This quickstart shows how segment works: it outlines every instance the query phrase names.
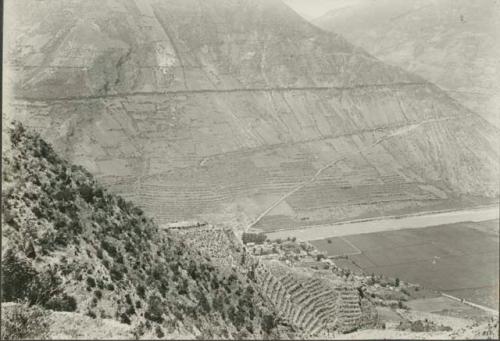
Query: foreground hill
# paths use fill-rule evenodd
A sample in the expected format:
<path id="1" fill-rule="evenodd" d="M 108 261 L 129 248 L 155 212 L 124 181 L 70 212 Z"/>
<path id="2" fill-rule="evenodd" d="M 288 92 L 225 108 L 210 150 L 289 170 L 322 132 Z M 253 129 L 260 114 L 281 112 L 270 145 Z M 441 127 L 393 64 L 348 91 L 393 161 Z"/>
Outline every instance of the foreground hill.
<path id="1" fill-rule="evenodd" d="M 6 9 L 16 19 L 12 36 L 6 36 L 6 73 L 12 86 L 6 112 L 39 131 L 65 157 L 87 168 L 113 191 L 127 197 L 162 223 L 195 218 L 244 227 L 253 222 L 265 230 L 312 225 L 357 218 L 478 205 L 498 200 L 497 130 L 427 81 L 381 62 L 337 35 L 315 28 L 278 0 L 226 1 L 222 0 L 114 1 L 44 1 L 24 0 L 8 2 Z"/>
<path id="2" fill-rule="evenodd" d="M 138 336 L 189 336 L 245 338 L 279 337 L 277 314 L 267 307 L 254 282 L 229 267 L 217 267 L 208 256 L 195 249 L 188 248 L 183 241 L 171 234 L 161 231 L 141 210 L 119 197 L 110 194 L 94 180 L 88 172 L 59 158 L 47 144 L 37 136 L 26 132 L 20 124 L 4 134 L 2 200 L 2 302 L 25 301 L 51 310 L 73 312 L 101 319 L 113 319 L 131 326 L 130 330 Z"/>
<path id="3" fill-rule="evenodd" d="M 499 2 L 494 0 L 469 1 L 465 0 L 425 0 L 411 1 L 389 0 L 375 1 L 361 0 L 348 2 L 341 8 L 336 9 L 313 21 L 319 27 L 341 34 L 353 43 L 362 47 L 385 62 L 398 66 L 415 73 L 445 89 L 451 96 L 479 113 L 499 127 L 498 110 L 500 103 L 498 96 L 499 91 L 498 56 L 499 49 L 498 22 L 500 11 Z"/>

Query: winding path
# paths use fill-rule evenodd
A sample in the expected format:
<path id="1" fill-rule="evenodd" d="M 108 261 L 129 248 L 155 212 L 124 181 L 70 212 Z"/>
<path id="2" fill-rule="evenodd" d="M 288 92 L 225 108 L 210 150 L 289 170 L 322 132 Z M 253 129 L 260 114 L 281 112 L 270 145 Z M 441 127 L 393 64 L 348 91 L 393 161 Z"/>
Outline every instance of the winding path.
<path id="1" fill-rule="evenodd" d="M 245 231 L 247 231 L 258 223 L 263 218 L 268 214 L 276 207 L 292 195 L 309 184 L 314 183 L 323 172 L 337 163 L 345 159 L 347 155 L 335 159 L 324 166 L 315 173 L 310 179 L 298 184 L 295 188 L 285 194 L 276 201 L 248 225 L 246 226 Z M 407 126 L 399 127 L 370 145 L 364 148 L 358 150 L 358 153 L 366 152 L 386 140 L 399 135 L 405 134 L 426 124 L 438 122 L 452 119 L 455 117 L 444 117 L 442 118 L 426 120 L 416 124 L 411 124 Z"/>

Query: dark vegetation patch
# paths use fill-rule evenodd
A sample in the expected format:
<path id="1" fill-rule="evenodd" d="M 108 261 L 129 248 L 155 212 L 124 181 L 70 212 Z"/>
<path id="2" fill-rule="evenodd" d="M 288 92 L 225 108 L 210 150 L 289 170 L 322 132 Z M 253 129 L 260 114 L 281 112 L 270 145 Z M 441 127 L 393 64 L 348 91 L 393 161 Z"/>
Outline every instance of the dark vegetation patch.
<path id="1" fill-rule="evenodd" d="M 83 167 L 71 165 L 57 156 L 50 146 L 36 135 L 28 132 L 18 123 L 9 131 L 11 147 L 3 156 L 3 173 L 5 184 L 2 194 L 3 237 L 8 241 L 2 262 L 2 302 L 26 300 L 29 306 L 41 306 L 47 309 L 80 312 L 94 318 L 107 314 L 124 323 L 135 325 L 137 334 L 152 331 L 158 336 L 195 324 L 207 337 L 223 336 L 228 329 L 258 335 L 275 333 L 278 320 L 274 312 L 266 306 L 261 297 L 243 275 L 230 268 L 222 270 L 215 267 L 209 257 L 189 248 L 175 236 L 160 230 L 152 220 L 146 217 L 142 210 L 120 197 L 109 193 Z M 100 312 L 103 306 L 111 306 L 114 311 Z"/>

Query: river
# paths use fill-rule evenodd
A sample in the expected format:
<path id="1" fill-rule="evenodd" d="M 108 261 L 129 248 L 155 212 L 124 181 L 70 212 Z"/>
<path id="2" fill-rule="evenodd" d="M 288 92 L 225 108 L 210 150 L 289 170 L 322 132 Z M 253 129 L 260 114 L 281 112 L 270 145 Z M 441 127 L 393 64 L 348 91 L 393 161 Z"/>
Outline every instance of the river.
<path id="1" fill-rule="evenodd" d="M 359 220 L 334 224 L 309 226 L 298 229 L 277 231 L 266 234 L 271 239 L 295 237 L 299 240 L 306 241 L 319 240 L 332 237 L 337 237 L 394 230 L 421 228 L 426 227 L 470 221 L 476 222 L 499 219 L 499 206 L 489 207 L 485 207 L 456 211 L 436 212 L 413 215 L 384 217 L 368 220 Z"/>

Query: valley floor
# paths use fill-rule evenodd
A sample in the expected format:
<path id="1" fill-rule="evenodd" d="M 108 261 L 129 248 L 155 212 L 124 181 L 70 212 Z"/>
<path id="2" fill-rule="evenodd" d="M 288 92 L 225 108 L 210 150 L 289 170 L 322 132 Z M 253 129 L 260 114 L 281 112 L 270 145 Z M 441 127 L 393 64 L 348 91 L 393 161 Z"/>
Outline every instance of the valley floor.
<path id="1" fill-rule="evenodd" d="M 388 231 L 421 228 L 446 224 L 450 224 L 469 221 L 476 222 L 486 221 L 499 218 L 499 210 L 498 205 L 492 206 L 468 209 L 456 211 L 430 212 L 413 215 L 382 217 L 376 219 L 364 220 L 357 220 L 336 224 L 312 226 L 305 228 L 293 230 L 285 230 L 267 233 L 268 238 L 273 239 L 280 238 L 295 237 L 299 240 L 306 241 L 320 240 L 326 238 Z"/>
<path id="2" fill-rule="evenodd" d="M 459 300 L 463 299 L 484 307 L 483 310 L 498 311 L 498 278 L 499 258 L 498 219 L 481 222 L 465 222 L 420 228 L 393 230 L 328 238 L 311 242 L 316 248 L 335 260 L 338 265 L 356 271 L 379 274 L 419 284 Z"/>

